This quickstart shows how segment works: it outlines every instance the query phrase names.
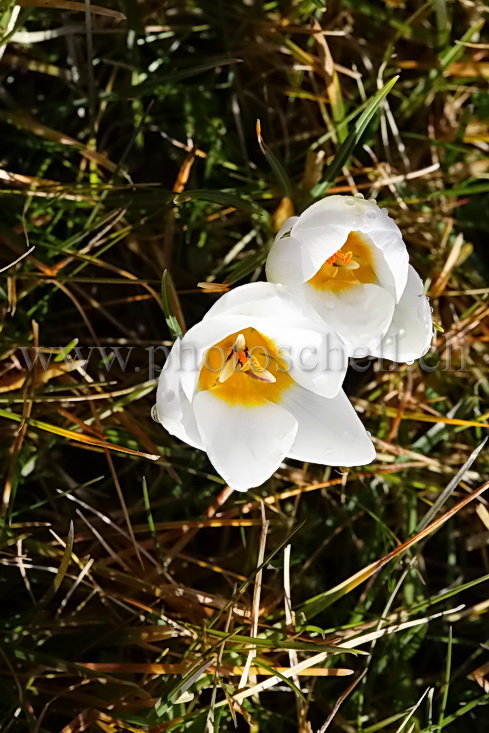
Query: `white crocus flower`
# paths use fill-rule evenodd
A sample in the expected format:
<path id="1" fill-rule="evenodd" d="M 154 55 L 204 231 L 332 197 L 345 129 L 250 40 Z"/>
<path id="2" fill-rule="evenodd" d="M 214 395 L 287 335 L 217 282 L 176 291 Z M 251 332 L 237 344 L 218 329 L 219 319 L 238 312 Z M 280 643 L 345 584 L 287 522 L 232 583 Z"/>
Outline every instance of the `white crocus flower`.
<path id="1" fill-rule="evenodd" d="M 293 295 L 312 306 L 326 323 L 344 339 L 350 355 L 371 355 L 409 362 L 426 354 L 432 339 L 432 318 L 428 301 L 424 294 L 422 281 L 409 263 L 407 250 L 398 227 L 385 210 L 361 197 L 332 195 L 312 205 L 299 216 L 290 218 L 279 231 L 269 254 L 266 268 L 268 281 L 285 285 Z"/>
<path id="2" fill-rule="evenodd" d="M 254 283 L 239 287 L 222 296 L 201 321 L 175 343 L 159 379 L 156 409 L 158 419 L 169 432 L 192 446 L 206 451 L 215 469 L 233 489 L 242 491 L 259 486 L 275 472 L 285 457 L 321 464 L 349 466 L 369 463 L 376 457 L 373 445 L 361 422 L 341 388 L 346 366 L 339 339 L 316 317 L 312 318 L 283 287 L 267 283 Z"/>

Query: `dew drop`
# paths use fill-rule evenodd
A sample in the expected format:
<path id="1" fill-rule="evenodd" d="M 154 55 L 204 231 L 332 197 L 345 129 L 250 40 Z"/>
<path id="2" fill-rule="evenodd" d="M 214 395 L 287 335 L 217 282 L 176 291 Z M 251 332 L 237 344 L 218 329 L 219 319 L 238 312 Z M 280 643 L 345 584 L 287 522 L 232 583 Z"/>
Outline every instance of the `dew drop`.
<path id="1" fill-rule="evenodd" d="M 368 209 L 365 214 L 367 219 L 372 220 L 376 219 L 377 217 L 377 213 L 375 210 L 369 209 Z"/>
<path id="2" fill-rule="evenodd" d="M 355 203 L 354 198 L 345 198 L 344 203 L 349 206 L 353 206 Z"/>
<path id="3" fill-rule="evenodd" d="M 151 415 L 152 419 L 156 422 L 160 422 L 157 409 L 157 405 L 155 403 L 151 409 Z"/>
<path id="4" fill-rule="evenodd" d="M 359 192 L 358 192 L 354 194 L 354 198 L 359 199 L 360 199 L 364 200 L 364 196 L 363 193 Z"/>
<path id="5" fill-rule="evenodd" d="M 414 363 L 414 360 L 408 360 L 407 359 L 406 364 L 411 365 L 415 364 Z"/>

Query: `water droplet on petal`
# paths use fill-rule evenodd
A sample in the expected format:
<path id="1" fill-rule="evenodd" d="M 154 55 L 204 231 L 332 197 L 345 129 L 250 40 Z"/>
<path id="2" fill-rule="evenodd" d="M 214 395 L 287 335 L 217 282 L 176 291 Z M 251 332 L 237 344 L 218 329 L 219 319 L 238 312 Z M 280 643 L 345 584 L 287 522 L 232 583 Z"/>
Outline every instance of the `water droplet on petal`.
<path id="1" fill-rule="evenodd" d="M 157 405 L 155 403 L 151 409 L 151 415 L 152 419 L 156 422 L 160 422 L 157 409 Z"/>
<path id="2" fill-rule="evenodd" d="M 407 359 L 406 364 L 411 365 L 415 364 L 414 363 L 414 360 L 408 360 Z"/>
<path id="3" fill-rule="evenodd" d="M 376 219 L 377 217 L 377 213 L 375 210 L 369 209 L 368 209 L 365 214 L 367 219 L 372 220 Z"/>
<path id="4" fill-rule="evenodd" d="M 363 193 L 359 192 L 358 192 L 354 194 L 354 198 L 359 199 L 364 199 L 364 197 Z"/>
<path id="5" fill-rule="evenodd" d="M 344 199 L 344 203 L 349 206 L 351 206 L 355 204 L 355 202 L 353 198 L 349 197 Z"/>

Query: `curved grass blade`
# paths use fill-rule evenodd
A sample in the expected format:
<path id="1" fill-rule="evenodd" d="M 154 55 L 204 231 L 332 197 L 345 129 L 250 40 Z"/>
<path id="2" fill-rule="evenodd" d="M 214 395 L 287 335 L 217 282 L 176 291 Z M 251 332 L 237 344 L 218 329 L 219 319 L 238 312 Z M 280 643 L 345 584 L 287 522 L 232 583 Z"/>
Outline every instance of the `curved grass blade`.
<path id="1" fill-rule="evenodd" d="M 146 453 L 128 448 L 81 433 L 77 433 L 73 431 L 43 422 L 36 419 L 25 417 L 24 422 L 28 425 L 71 440 L 100 448 L 107 449 L 139 457 L 143 457 L 152 460 L 158 460 L 161 456 Z M 4 417 L 21 423 L 24 419 L 19 415 L 10 412 L 6 410 L 0 409 L 0 417 Z"/>
<path id="2" fill-rule="evenodd" d="M 383 101 L 395 84 L 399 77 L 395 76 L 380 90 L 375 95 L 370 101 L 362 114 L 356 122 L 348 136 L 342 144 L 337 153 L 334 159 L 327 169 L 323 181 L 315 185 L 311 191 L 311 195 L 315 198 L 323 196 L 335 181 L 337 175 L 348 160 L 359 141 L 366 128 Z"/>
<path id="3" fill-rule="evenodd" d="M 168 271 L 166 269 L 163 274 L 161 287 L 162 305 L 165 316 L 165 319 L 173 339 L 181 338 L 183 335 L 183 331 L 173 309 L 171 299 L 171 293 L 172 285 Z"/>
<path id="4" fill-rule="evenodd" d="M 256 133 L 259 145 L 261 150 L 273 171 L 282 191 L 283 195 L 293 200 L 293 187 L 284 167 L 276 156 L 265 143 L 261 134 L 261 124 L 260 120 L 256 120 Z"/>
<path id="5" fill-rule="evenodd" d="M 147 80 L 138 85 L 132 87 L 133 92 L 135 91 L 138 96 L 142 93 L 146 94 L 157 88 L 167 84 L 173 84 L 207 71 L 214 70 L 224 66 L 242 63 L 242 59 L 238 58 L 222 57 L 213 57 L 198 65 L 186 68 L 178 69 L 161 76 L 154 75 Z"/>
<path id="6" fill-rule="evenodd" d="M 154 546 L 158 558 L 162 566 L 164 564 L 164 560 L 155 526 L 154 519 L 152 514 L 147 485 L 146 475 L 142 479 L 143 498 L 147 517 L 148 525 Z"/>
<path id="7" fill-rule="evenodd" d="M 240 645 L 247 646 L 253 645 L 257 650 L 262 649 L 269 651 L 279 649 L 300 651 L 323 652 L 327 652 L 331 654 L 345 653 L 345 649 L 338 645 L 311 642 L 293 641 L 286 638 L 282 641 L 277 639 L 273 636 L 268 638 L 256 637 L 243 635 L 239 632 L 228 633 L 214 629 L 209 628 L 208 633 L 212 636 L 222 640 L 223 643 L 229 643 L 234 645 L 234 648 L 239 648 Z M 359 649 L 353 648 L 348 650 L 348 653 L 362 655 L 367 653 Z"/>
<path id="8" fill-rule="evenodd" d="M 288 686 L 302 699 L 305 704 L 306 702 L 306 698 L 302 692 L 295 684 L 290 678 L 288 678 L 276 668 L 272 668 L 258 659 L 254 660 L 255 665 L 267 671 L 271 675 L 279 677 L 284 683 Z"/>
<path id="9" fill-rule="evenodd" d="M 179 205 L 194 200 L 205 201 L 235 208 L 236 209 L 263 215 L 263 211 L 255 204 L 225 192 L 202 189 L 200 189 L 186 191 L 175 196 L 173 200 L 174 204 Z"/>
<path id="10" fill-rule="evenodd" d="M 33 7 L 64 10 L 72 11 L 85 12 L 85 4 L 82 2 L 76 2 L 73 0 L 18 0 L 18 4 L 22 7 Z M 127 20 L 126 16 L 122 13 L 108 8 L 90 4 L 88 7 L 90 13 L 113 18 L 117 20 Z"/>
<path id="11" fill-rule="evenodd" d="M 70 521 L 70 525 L 67 539 L 60 566 L 50 587 L 41 600 L 40 604 L 44 605 L 48 603 L 58 590 L 67 571 L 72 558 L 72 554 L 74 537 L 74 528 L 73 521 Z"/>
<path id="12" fill-rule="evenodd" d="M 443 505 L 458 485 L 467 471 L 468 471 L 481 452 L 489 438 L 487 436 L 482 442 L 471 454 L 467 460 L 442 492 L 423 518 L 418 525 L 417 530 L 418 532 L 424 529 L 436 515 L 439 510 Z"/>
<path id="13" fill-rule="evenodd" d="M 207 668 L 216 662 L 216 658 L 212 657 L 206 661 L 196 665 L 186 674 L 182 678 L 170 691 L 167 698 L 169 702 L 173 702 L 177 699 L 192 686 L 192 685 L 200 676 L 206 672 Z"/>

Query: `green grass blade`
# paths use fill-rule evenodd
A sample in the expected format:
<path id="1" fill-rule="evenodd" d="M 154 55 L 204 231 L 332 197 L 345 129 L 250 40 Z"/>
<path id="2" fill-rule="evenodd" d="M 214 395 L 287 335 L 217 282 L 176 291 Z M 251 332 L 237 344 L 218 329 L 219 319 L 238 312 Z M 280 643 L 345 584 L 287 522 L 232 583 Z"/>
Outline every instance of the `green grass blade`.
<path id="1" fill-rule="evenodd" d="M 292 184 L 283 164 L 265 143 L 262 137 L 261 130 L 261 124 L 260 120 L 257 120 L 256 125 L 256 132 L 259 145 L 262 152 L 274 173 L 283 195 L 293 200 L 294 196 L 294 192 Z"/>
<path id="2" fill-rule="evenodd" d="M 333 184 L 338 174 L 349 159 L 369 123 L 379 108 L 382 102 L 389 93 L 397 81 L 399 77 L 397 76 L 392 79 L 372 98 L 362 114 L 356 122 L 345 140 L 339 149 L 334 159 L 326 171 L 323 181 L 315 185 L 311 191 L 311 195 L 315 198 L 319 198 L 324 195 Z"/>
<path id="3" fill-rule="evenodd" d="M 162 304 L 166 322 L 173 339 L 181 338 L 183 336 L 183 332 L 177 319 L 174 313 L 171 301 L 171 295 L 169 275 L 168 270 L 165 270 L 163 274 L 161 288 Z"/>
<path id="4" fill-rule="evenodd" d="M 225 192 L 202 189 L 188 190 L 176 195 L 173 200 L 176 205 L 180 205 L 195 200 L 206 201 L 212 203 L 220 204 L 220 205 L 262 215 L 263 213 L 262 209 L 253 203 L 242 199 L 234 195 Z"/>
<path id="5" fill-rule="evenodd" d="M 305 704 L 306 702 L 306 698 L 302 692 L 292 680 L 284 675 L 284 674 L 273 668 L 256 658 L 254 660 L 254 664 L 270 673 L 271 675 L 279 677 L 284 683 L 292 689 L 294 693 L 302 699 Z"/>
<path id="6" fill-rule="evenodd" d="M 45 605 L 49 602 L 59 589 L 68 569 L 70 563 L 72 559 L 73 544 L 74 536 L 74 528 L 73 521 L 70 521 L 70 525 L 67 539 L 61 562 L 52 584 L 41 600 L 41 605 Z"/>

